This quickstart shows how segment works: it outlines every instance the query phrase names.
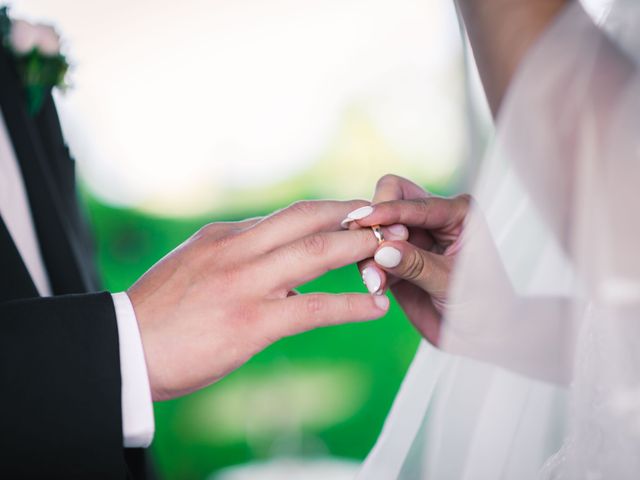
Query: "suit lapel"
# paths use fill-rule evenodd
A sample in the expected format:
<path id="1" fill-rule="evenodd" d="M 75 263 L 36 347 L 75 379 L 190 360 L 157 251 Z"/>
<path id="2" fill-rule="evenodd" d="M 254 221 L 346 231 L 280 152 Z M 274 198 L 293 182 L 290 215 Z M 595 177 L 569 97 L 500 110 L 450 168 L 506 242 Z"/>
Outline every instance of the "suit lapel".
<path id="1" fill-rule="evenodd" d="M 24 263 L 2 218 L 0 216 L 0 253 L 2 261 L 2 273 L 0 276 L 0 303 L 15 299 L 37 297 L 39 294 L 25 264 Z"/>
<path id="2" fill-rule="evenodd" d="M 0 103 L 19 163 L 24 180 L 40 246 L 54 294 L 76 293 L 85 292 L 91 279 L 85 278 L 79 266 L 78 258 L 79 246 L 71 233 L 55 186 L 52 181 L 53 177 L 49 167 L 38 135 L 32 120 L 26 112 L 19 82 L 11 60 L 3 49 L 0 53 Z"/>
<path id="3" fill-rule="evenodd" d="M 75 176 L 75 163 L 64 140 L 55 104 L 50 92 L 46 97 L 41 112 L 33 119 L 46 155 L 47 163 L 54 173 L 56 191 L 60 200 L 67 226 L 68 237 L 73 240 L 74 252 L 87 288 L 92 292 L 99 288 L 100 283 L 96 268 L 93 246 L 93 237 L 78 198 Z"/>

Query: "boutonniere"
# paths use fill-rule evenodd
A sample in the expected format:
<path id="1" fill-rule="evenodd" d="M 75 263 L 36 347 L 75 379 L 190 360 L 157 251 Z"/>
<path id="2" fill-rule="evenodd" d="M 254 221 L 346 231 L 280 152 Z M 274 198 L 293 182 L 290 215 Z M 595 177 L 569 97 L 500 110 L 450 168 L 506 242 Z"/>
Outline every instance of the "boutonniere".
<path id="1" fill-rule="evenodd" d="M 61 46 L 60 37 L 53 26 L 39 24 L 34 24 L 21 20 L 13 20 L 8 16 L 7 6 L 0 7 L 0 33 L 3 48 L 7 49 L 15 61 L 17 69 L 25 93 L 29 114 L 34 115 L 40 111 L 47 93 L 54 87 L 64 89 L 68 86 L 65 79 L 69 66 L 66 58 L 61 52 Z"/>

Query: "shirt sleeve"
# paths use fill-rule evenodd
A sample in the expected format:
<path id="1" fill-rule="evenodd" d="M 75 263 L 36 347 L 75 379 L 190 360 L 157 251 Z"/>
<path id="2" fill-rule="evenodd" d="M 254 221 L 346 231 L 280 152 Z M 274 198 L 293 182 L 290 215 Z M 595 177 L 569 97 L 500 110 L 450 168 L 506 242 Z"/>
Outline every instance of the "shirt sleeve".
<path id="1" fill-rule="evenodd" d="M 144 352 L 135 312 L 128 296 L 124 291 L 112 295 L 116 313 L 120 350 L 122 411 L 122 416 L 124 447 L 148 447 L 152 442 L 155 431 L 153 406 Z"/>

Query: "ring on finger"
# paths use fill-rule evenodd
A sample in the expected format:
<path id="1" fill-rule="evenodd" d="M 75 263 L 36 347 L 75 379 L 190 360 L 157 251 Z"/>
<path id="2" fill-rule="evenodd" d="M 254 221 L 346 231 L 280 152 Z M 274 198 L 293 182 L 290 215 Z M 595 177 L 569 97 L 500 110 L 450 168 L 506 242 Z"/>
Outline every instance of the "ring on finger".
<path id="1" fill-rule="evenodd" d="M 369 228 L 371 228 L 373 233 L 377 240 L 379 245 L 383 243 L 385 239 L 384 236 L 382 229 L 379 225 L 374 225 Z"/>

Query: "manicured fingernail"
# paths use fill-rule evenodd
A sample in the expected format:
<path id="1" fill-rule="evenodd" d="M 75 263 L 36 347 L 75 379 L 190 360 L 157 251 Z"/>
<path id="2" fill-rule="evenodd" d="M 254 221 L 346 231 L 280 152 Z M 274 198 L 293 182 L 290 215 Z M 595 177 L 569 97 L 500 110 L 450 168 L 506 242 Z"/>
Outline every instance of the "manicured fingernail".
<path id="1" fill-rule="evenodd" d="M 368 216 L 372 213 L 373 213 L 373 207 L 369 206 L 364 206 L 353 211 L 348 214 L 347 217 L 348 218 L 352 220 L 359 220 L 364 218 Z"/>
<path id="2" fill-rule="evenodd" d="M 394 268 L 398 266 L 401 262 L 402 256 L 401 252 L 395 248 L 386 246 L 382 248 L 375 253 L 374 259 L 378 264 L 384 267 L 389 268 Z"/>
<path id="3" fill-rule="evenodd" d="M 381 278 L 377 271 L 373 268 L 365 268 L 362 273 L 362 277 L 365 284 L 368 290 L 371 294 L 375 294 L 379 292 L 381 285 Z"/>
<path id="4" fill-rule="evenodd" d="M 343 229 L 346 229 L 350 223 L 354 221 L 354 220 L 347 217 L 343 220 L 341 222 L 341 224 L 340 224 Z"/>
<path id="5" fill-rule="evenodd" d="M 408 238 L 409 233 L 407 227 L 401 224 L 395 224 L 388 227 L 387 228 L 388 232 L 395 238 L 400 239 L 404 239 Z"/>
<path id="6" fill-rule="evenodd" d="M 341 225 L 344 229 L 350 223 L 356 220 L 362 219 L 370 215 L 373 211 L 373 207 L 369 206 L 365 206 L 357 209 L 349 213 L 345 219 L 341 223 Z"/>
<path id="7" fill-rule="evenodd" d="M 373 297 L 375 303 L 378 308 L 384 311 L 387 311 L 389 307 L 389 298 L 385 295 L 377 295 Z"/>

